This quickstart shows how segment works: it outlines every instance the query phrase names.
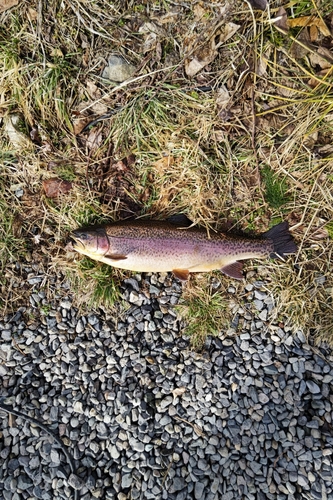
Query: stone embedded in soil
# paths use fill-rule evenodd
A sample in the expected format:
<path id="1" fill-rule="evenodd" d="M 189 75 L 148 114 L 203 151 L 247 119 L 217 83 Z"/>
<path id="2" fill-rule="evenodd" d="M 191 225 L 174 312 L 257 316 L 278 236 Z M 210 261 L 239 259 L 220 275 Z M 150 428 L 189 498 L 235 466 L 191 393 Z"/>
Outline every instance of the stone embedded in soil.
<path id="1" fill-rule="evenodd" d="M 126 61 L 123 57 L 115 55 L 110 55 L 108 61 L 108 65 L 104 69 L 102 73 L 102 77 L 113 82 L 120 83 L 132 77 L 136 70 L 136 67 Z"/>

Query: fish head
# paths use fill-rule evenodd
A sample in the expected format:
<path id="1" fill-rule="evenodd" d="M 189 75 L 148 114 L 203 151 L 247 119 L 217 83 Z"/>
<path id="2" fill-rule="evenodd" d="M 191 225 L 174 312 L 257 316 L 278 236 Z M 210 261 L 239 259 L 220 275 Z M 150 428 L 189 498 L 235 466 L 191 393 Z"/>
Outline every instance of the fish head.
<path id="1" fill-rule="evenodd" d="M 108 252 L 109 248 L 109 240 L 105 231 L 104 227 L 83 227 L 85 228 L 80 228 L 71 232 L 70 236 L 72 241 L 72 246 L 75 251 L 82 254 L 97 260 L 102 257 Z"/>

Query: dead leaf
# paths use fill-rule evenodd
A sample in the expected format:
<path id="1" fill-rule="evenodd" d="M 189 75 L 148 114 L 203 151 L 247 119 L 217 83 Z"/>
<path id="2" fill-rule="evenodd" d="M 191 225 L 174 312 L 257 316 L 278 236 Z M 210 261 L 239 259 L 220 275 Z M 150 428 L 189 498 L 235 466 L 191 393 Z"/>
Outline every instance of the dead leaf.
<path id="1" fill-rule="evenodd" d="M 34 125 L 31 129 L 30 133 L 30 137 L 33 142 L 39 145 L 41 145 L 42 142 L 41 139 L 39 132 L 38 127 Z"/>
<path id="2" fill-rule="evenodd" d="M 92 129 L 89 134 L 87 140 L 86 144 L 89 149 L 95 149 L 102 144 L 102 134 L 100 129 Z"/>
<path id="3" fill-rule="evenodd" d="M 289 30 L 287 14 L 286 10 L 282 7 L 281 6 L 278 10 L 277 14 L 275 19 L 272 19 L 272 21 L 276 27 L 286 32 Z"/>
<path id="4" fill-rule="evenodd" d="M 94 101 L 98 99 L 102 96 L 102 93 L 99 87 L 91 80 L 86 80 L 85 85 L 85 89 L 89 95 L 93 102 Z M 84 102 L 84 106 L 87 107 L 88 102 Z M 102 103 L 98 103 L 101 104 L 107 109 L 106 105 Z M 95 109 L 94 112 L 96 112 Z M 102 111 L 105 112 L 107 111 Z"/>
<path id="5" fill-rule="evenodd" d="M 313 26 L 310 26 L 309 33 L 310 40 L 311 42 L 315 42 L 318 38 L 319 33 L 318 29 L 315 25 L 311 25 Z"/>
<path id="6" fill-rule="evenodd" d="M 257 68 L 256 72 L 258 76 L 261 76 L 265 75 L 267 68 L 267 58 L 263 56 L 261 56 L 258 61 Z"/>
<path id="7" fill-rule="evenodd" d="M 226 109 L 230 101 L 230 95 L 228 90 L 224 85 L 220 85 L 222 86 L 217 90 L 216 95 L 216 103 L 220 111 L 221 110 Z"/>
<path id="8" fill-rule="evenodd" d="M 313 67 L 320 66 L 321 69 L 326 69 L 324 70 L 331 68 L 333 62 L 329 62 L 327 59 L 327 54 L 320 54 L 318 49 L 317 53 L 311 53 L 310 52 L 309 57 L 311 64 Z M 328 53 L 328 56 L 331 57 L 330 51 L 326 49 Z"/>
<path id="9" fill-rule="evenodd" d="M 44 180 L 42 184 L 45 195 L 49 198 L 56 198 L 60 196 L 60 195 L 67 194 L 72 188 L 72 182 L 67 181 L 57 178 L 52 178 L 50 179 Z"/>
<path id="10" fill-rule="evenodd" d="M 45 154 L 49 153 L 53 151 L 53 147 L 52 143 L 47 140 L 43 140 L 42 146 L 41 148 L 41 152 L 43 152 Z"/>
<path id="11" fill-rule="evenodd" d="M 28 9 L 28 18 L 30 21 L 34 21 L 37 20 L 38 16 L 38 14 L 36 10 L 30 7 Z"/>
<path id="12" fill-rule="evenodd" d="M 222 130 L 215 130 L 213 133 L 213 135 L 214 139 L 218 142 L 222 142 L 225 141 L 226 137 L 226 133 Z"/>
<path id="13" fill-rule="evenodd" d="M 4 125 L 4 129 L 10 141 L 16 149 L 31 149 L 32 145 L 31 141 L 27 135 L 20 131 L 20 128 L 26 127 L 24 121 L 20 114 L 13 114 L 6 117 Z"/>
<path id="14" fill-rule="evenodd" d="M 91 106 L 90 109 L 90 110 L 94 115 L 99 116 L 106 114 L 109 112 L 109 109 L 107 105 L 106 105 L 102 102 L 97 102 Z"/>
<path id="15" fill-rule="evenodd" d="M 318 139 L 318 130 L 314 130 L 314 131 L 306 136 L 305 135 L 304 142 L 303 142 L 305 146 L 311 150 L 312 150 L 315 144 L 317 143 Z"/>
<path id="16" fill-rule="evenodd" d="M 333 54 L 330 50 L 325 47 L 319 47 L 318 49 L 318 53 L 323 56 L 329 61 L 333 64 Z"/>
<path id="17" fill-rule="evenodd" d="M 231 22 L 227 22 L 223 27 L 221 32 L 219 36 L 219 41 L 218 46 L 223 43 L 224 43 L 228 40 L 239 30 L 240 27 L 241 26 Z"/>
<path id="18" fill-rule="evenodd" d="M 9 9 L 14 6 L 18 5 L 19 1 L 17 0 L 0 0 L 0 13 L 1 13 Z"/>
<path id="19" fill-rule="evenodd" d="M 196 21 L 200 21 L 205 15 L 207 11 L 206 10 L 204 7 L 204 3 L 202 2 L 197 2 L 193 7 L 193 11 L 194 17 Z"/>
<path id="20" fill-rule="evenodd" d="M 331 68 L 327 69 L 325 69 L 320 71 L 316 73 L 317 78 L 315 78 L 313 77 L 308 80 L 308 85 L 312 88 L 314 88 L 321 84 L 321 83 L 319 80 L 323 79 L 325 76 L 331 73 Z M 329 115 L 326 115 L 325 118 L 326 120 Z"/>
<path id="21" fill-rule="evenodd" d="M 128 155 L 125 160 L 126 160 L 125 162 L 127 165 L 129 167 L 135 164 L 136 160 L 136 158 L 134 154 L 132 153 Z"/>
<path id="22" fill-rule="evenodd" d="M 59 49 L 60 48 L 54 47 L 51 51 L 50 55 L 53 57 L 61 58 L 65 57 L 64 56 L 63 52 Z"/>
<path id="23" fill-rule="evenodd" d="M 329 113 L 325 115 L 324 120 L 330 123 L 333 123 L 333 113 Z"/>
<path id="24" fill-rule="evenodd" d="M 266 10 L 267 6 L 267 0 L 248 0 L 248 1 L 252 6 L 254 9 L 265 10 Z"/>
<path id="25" fill-rule="evenodd" d="M 316 26 L 325 37 L 331 37 L 331 33 L 326 24 L 321 18 L 310 16 L 301 16 L 301 17 L 290 19 L 289 18 L 287 22 L 289 27 L 294 28 L 292 27 L 297 27 Z"/>
<path id="26" fill-rule="evenodd" d="M 139 199 L 141 203 L 146 203 L 150 197 L 151 195 L 150 189 L 149 188 L 145 188 L 141 194 L 140 193 Z"/>
<path id="27" fill-rule="evenodd" d="M 329 233 L 327 229 L 324 227 L 314 230 L 314 231 L 312 235 L 312 239 L 317 240 L 327 239 L 329 237 Z"/>
<path id="28" fill-rule="evenodd" d="M 103 115 L 108 113 L 109 109 L 107 105 L 102 102 L 97 102 L 93 104 L 91 101 L 80 102 L 75 110 L 72 111 L 73 119 L 73 124 L 74 134 L 77 135 L 83 130 L 83 128 L 96 118 Z M 87 82 L 87 88 L 88 92 L 92 91 L 91 97 L 93 101 L 101 96 L 99 89 L 95 86 L 93 82 Z M 85 111 L 81 115 L 81 110 L 85 110 L 88 106 L 91 113 L 87 116 Z M 95 90 L 96 94 L 93 94 Z"/>
<path id="29" fill-rule="evenodd" d="M 160 26 L 153 22 L 144 22 L 139 29 L 139 33 L 147 34 L 149 33 L 153 33 L 160 36 L 166 36 L 166 31 Z"/>
<path id="30" fill-rule="evenodd" d="M 112 164 L 112 170 L 114 170 L 118 172 L 121 172 L 128 171 L 128 167 L 127 166 L 124 162 L 125 161 L 120 160 L 117 162 Z"/>
<path id="31" fill-rule="evenodd" d="M 73 130 L 75 135 L 76 135 L 80 134 L 83 129 L 92 121 L 92 117 L 90 116 L 79 116 L 73 120 Z"/>
<path id="32" fill-rule="evenodd" d="M 333 145 L 329 144 L 327 144 L 323 146 L 319 148 L 318 147 L 318 152 L 322 158 L 327 158 L 328 156 L 332 156 L 333 158 Z M 331 116 L 331 121 L 333 121 L 333 116 Z M 326 174 L 321 174 L 324 175 L 326 176 Z M 325 176 L 325 179 L 326 181 L 326 177 Z"/>
<path id="33" fill-rule="evenodd" d="M 17 213 L 14 217 L 12 224 L 12 231 L 14 236 L 17 237 L 21 234 L 21 232 L 23 221 L 22 216 L 18 214 Z"/>
<path id="34" fill-rule="evenodd" d="M 158 160 L 153 164 L 154 168 L 161 174 L 164 174 L 167 169 L 170 169 L 172 166 L 174 162 L 174 157 L 170 156 L 165 156 Z"/>
<path id="35" fill-rule="evenodd" d="M 188 76 L 191 77 L 195 75 L 214 60 L 217 54 L 217 50 L 215 48 L 215 44 L 214 40 L 210 40 L 205 47 L 199 48 L 201 49 L 196 50 L 191 59 L 185 59 L 185 71 Z"/>
<path id="36" fill-rule="evenodd" d="M 157 21 L 159 25 L 167 24 L 171 22 L 174 23 L 179 20 L 179 11 L 175 9 L 176 10 L 171 10 L 166 13 L 161 15 L 159 13 L 151 15 L 151 19 Z"/>
<path id="37" fill-rule="evenodd" d="M 235 32 L 239 29 L 239 26 L 233 23 L 226 23 L 220 18 L 214 22 L 208 23 L 204 33 L 197 35 L 193 33 L 184 39 L 184 45 L 186 53 L 185 62 L 185 71 L 187 75 L 191 77 L 195 75 L 214 60 L 218 52 L 217 48 L 227 40 L 232 37 Z"/>
<path id="38" fill-rule="evenodd" d="M 195 424 L 193 426 L 193 430 L 195 431 L 198 436 L 203 436 L 204 434 L 203 430 L 202 429 L 199 425 Z"/>
<path id="39" fill-rule="evenodd" d="M 165 37 L 166 35 L 164 28 L 153 22 L 145 22 L 139 29 L 139 33 L 143 33 L 145 35 L 145 39 L 142 50 L 144 54 L 154 49 L 155 49 L 159 39 Z"/>
<path id="40" fill-rule="evenodd" d="M 186 392 L 186 388 L 184 387 L 180 387 L 178 388 L 177 388 L 173 390 L 172 391 L 173 397 L 175 398 L 179 396 L 180 396 Z"/>
<path id="41" fill-rule="evenodd" d="M 156 47 L 156 52 L 155 50 L 156 55 L 155 58 L 156 62 L 160 62 L 162 57 L 162 46 L 160 42 L 158 41 L 157 40 Z"/>
<path id="42" fill-rule="evenodd" d="M 142 49 L 143 54 L 145 54 L 150 51 L 154 49 L 156 49 L 155 48 L 157 44 L 157 37 L 156 33 L 150 33 L 146 35 L 146 36 Z"/>
<path id="43" fill-rule="evenodd" d="M 290 51 L 292 57 L 296 59 L 301 59 L 307 55 L 307 54 L 311 49 L 310 44 L 310 40 L 308 30 L 303 30 L 298 36 L 297 40 L 292 43 Z M 306 47 L 309 46 L 309 48 Z"/>

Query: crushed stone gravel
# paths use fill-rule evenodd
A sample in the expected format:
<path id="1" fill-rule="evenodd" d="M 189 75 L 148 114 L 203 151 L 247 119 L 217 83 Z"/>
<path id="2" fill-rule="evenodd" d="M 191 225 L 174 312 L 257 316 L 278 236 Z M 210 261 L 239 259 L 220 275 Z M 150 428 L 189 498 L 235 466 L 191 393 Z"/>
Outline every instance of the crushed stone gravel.
<path id="1" fill-rule="evenodd" d="M 181 326 L 174 308 L 181 294 L 181 285 L 167 276 L 134 275 L 123 283 L 122 295 L 130 307 L 116 317 L 102 309 L 83 314 L 74 306 L 67 286 L 49 303 L 41 287 L 43 280 L 40 274 L 37 280 L 30 279 L 32 289 L 29 304 L 0 320 L 0 488 L 4 500 L 39 499 L 89 499 L 222 500 L 246 499 L 252 500 L 333 499 L 333 461 L 332 410 L 333 353 L 326 345 L 315 348 L 309 345 L 302 330 L 293 336 L 290 329 L 269 322 L 274 302 L 258 283 L 246 285 L 247 301 L 235 311 L 240 327 L 237 335 L 232 328 L 216 337 L 208 337 L 202 354 L 191 351 L 188 338 L 180 333 Z M 236 293 L 231 284 L 229 294 Z"/>

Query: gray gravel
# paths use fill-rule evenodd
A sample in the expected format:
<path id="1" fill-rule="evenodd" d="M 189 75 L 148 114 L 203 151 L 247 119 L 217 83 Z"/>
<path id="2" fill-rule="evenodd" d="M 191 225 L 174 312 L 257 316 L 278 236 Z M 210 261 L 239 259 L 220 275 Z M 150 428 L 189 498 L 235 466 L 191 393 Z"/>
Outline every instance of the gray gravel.
<path id="1" fill-rule="evenodd" d="M 309 346 L 301 330 L 294 338 L 288 328 L 268 323 L 274 307 L 274 301 L 259 283 L 246 285 L 242 307 L 234 303 L 234 327 L 238 326 L 238 335 L 232 329 L 208 340 L 202 354 L 191 352 L 187 338 L 179 334 L 180 326 L 174 308 L 181 294 L 181 285 L 167 276 L 133 276 L 124 282 L 123 295 L 130 307 L 117 318 L 103 311 L 92 311 L 82 316 L 74 306 L 67 285 L 49 303 L 42 288 L 45 284 L 44 277 L 30 272 L 29 282 L 31 289 L 29 305 L 0 320 L 0 401 L 44 424 L 46 430 L 20 417 L 0 410 L 0 497 L 6 500 L 79 498 L 84 499 L 224 500 L 245 499 L 254 500 L 333 499 L 332 375 L 332 351 L 323 345 L 316 350 Z M 73 457 L 74 470 L 63 448 Z M 230 283 L 230 297 L 236 291 Z"/>

